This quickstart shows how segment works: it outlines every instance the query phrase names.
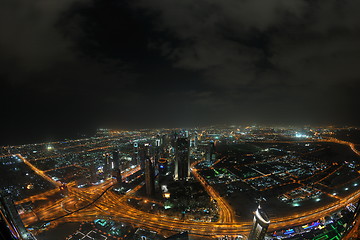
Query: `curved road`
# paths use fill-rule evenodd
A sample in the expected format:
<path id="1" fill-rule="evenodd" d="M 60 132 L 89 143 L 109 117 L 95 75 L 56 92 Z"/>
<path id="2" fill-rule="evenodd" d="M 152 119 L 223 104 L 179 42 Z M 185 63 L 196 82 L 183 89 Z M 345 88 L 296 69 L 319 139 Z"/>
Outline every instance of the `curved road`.
<path id="1" fill-rule="evenodd" d="M 127 204 L 127 196 L 121 196 L 111 191 L 104 192 L 104 189 L 108 187 L 109 182 L 96 186 L 85 189 L 80 189 L 69 187 L 69 195 L 77 197 L 69 198 L 67 204 L 76 204 L 74 199 L 78 199 L 86 203 L 92 202 L 96 199 L 95 204 L 90 204 L 87 208 L 68 214 L 62 209 L 63 199 L 58 201 L 53 204 L 36 209 L 36 216 L 29 214 L 21 216 L 25 224 L 29 226 L 40 219 L 44 221 L 58 218 L 57 222 L 90 221 L 100 217 L 105 218 L 122 221 L 156 230 L 182 231 L 186 230 L 193 234 L 217 236 L 232 235 L 247 235 L 251 228 L 252 222 L 235 222 L 234 212 L 227 202 L 198 174 L 193 163 L 192 170 L 195 177 L 204 187 L 209 194 L 218 203 L 220 217 L 218 222 L 206 222 L 184 221 L 157 214 L 146 213 L 132 207 Z M 345 198 L 333 203 L 317 209 L 286 217 L 272 218 L 269 231 L 284 228 L 290 225 L 296 225 L 315 220 L 320 218 L 332 212 L 344 207 L 348 204 L 354 202 L 360 198 L 360 190 L 349 195 Z M 354 144 L 336 139 L 328 139 L 321 141 L 333 142 L 347 145 L 358 155 L 360 155 Z M 42 175 L 44 172 L 37 172 Z"/>

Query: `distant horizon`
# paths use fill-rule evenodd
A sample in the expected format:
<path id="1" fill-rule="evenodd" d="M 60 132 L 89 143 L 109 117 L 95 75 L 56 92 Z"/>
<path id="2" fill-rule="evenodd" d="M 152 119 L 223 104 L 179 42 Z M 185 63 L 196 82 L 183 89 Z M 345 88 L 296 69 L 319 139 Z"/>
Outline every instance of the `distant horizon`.
<path id="1" fill-rule="evenodd" d="M 226 126 L 227 127 L 242 127 L 242 128 L 254 126 L 258 127 L 273 128 L 295 128 L 310 127 L 315 128 L 319 127 L 323 128 L 327 127 L 338 128 L 351 128 L 355 130 L 359 130 L 360 126 L 350 125 L 314 125 L 308 125 L 310 124 L 302 125 L 279 125 L 277 126 L 269 124 L 216 124 L 212 125 L 191 127 L 162 127 L 158 128 L 154 127 L 142 128 L 109 128 L 101 127 L 92 129 L 88 129 L 84 131 L 64 132 L 58 132 L 58 134 L 53 134 L 51 135 L 46 133 L 29 135 L 22 135 L 19 137 L 15 136 L 9 141 L 5 141 L 8 139 L 2 137 L 0 141 L 0 147 L 9 146 L 13 146 L 31 144 L 51 142 L 55 141 L 68 140 L 73 140 L 91 137 L 95 136 L 98 130 L 102 129 L 113 130 L 131 131 L 148 130 L 173 129 L 192 129 L 201 128 L 222 127 Z"/>

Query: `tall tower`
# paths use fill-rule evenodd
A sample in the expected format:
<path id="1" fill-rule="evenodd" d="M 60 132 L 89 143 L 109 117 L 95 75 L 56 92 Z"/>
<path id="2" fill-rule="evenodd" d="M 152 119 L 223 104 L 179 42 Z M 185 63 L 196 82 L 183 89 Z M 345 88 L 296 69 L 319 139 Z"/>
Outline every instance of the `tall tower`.
<path id="1" fill-rule="evenodd" d="M 92 161 L 90 167 L 90 172 L 91 176 L 90 174 L 91 178 L 90 179 L 91 183 L 95 183 L 97 180 L 97 173 L 96 175 L 97 168 L 95 166 L 94 161 Z"/>
<path id="2" fill-rule="evenodd" d="M 138 142 L 134 142 L 133 146 L 133 150 L 132 165 L 139 165 L 140 160 L 138 159 L 140 159 L 139 152 L 139 144 Z"/>
<path id="3" fill-rule="evenodd" d="M 121 174 L 120 165 L 119 152 L 117 151 L 113 151 L 113 156 L 111 165 L 112 169 L 112 176 L 116 178 L 118 183 L 120 183 L 122 182 L 122 178 Z"/>
<path id="4" fill-rule="evenodd" d="M 153 155 L 155 159 L 154 159 L 156 163 L 159 160 L 162 154 L 162 148 L 161 139 L 159 138 L 155 140 L 155 146 L 153 150 Z"/>
<path id="5" fill-rule="evenodd" d="M 194 139 L 194 147 L 197 148 L 198 146 L 198 142 L 199 142 L 198 138 L 198 134 L 196 133 L 195 132 Z"/>
<path id="6" fill-rule="evenodd" d="M 146 145 L 142 146 L 139 150 L 139 152 L 138 163 L 142 170 L 146 169 L 145 168 L 146 163 L 146 159 L 149 157 L 149 151 L 148 146 L 144 146 Z"/>
<path id="7" fill-rule="evenodd" d="M 248 239 L 249 240 L 263 240 L 264 238 L 270 223 L 269 217 L 267 215 L 264 210 L 260 209 L 260 204 L 254 214 L 254 217 L 252 229 L 250 232 Z"/>
<path id="8" fill-rule="evenodd" d="M 145 162 L 145 177 L 146 193 L 149 197 L 153 195 L 155 191 L 155 176 L 153 163 L 149 157 L 146 157 Z"/>
<path id="9" fill-rule="evenodd" d="M 208 143 L 207 154 L 206 152 L 207 156 L 207 160 L 211 161 L 212 159 L 213 161 L 213 157 L 215 156 L 213 156 L 215 149 L 214 143 L 213 142 L 209 142 L 211 143 Z"/>
<path id="10" fill-rule="evenodd" d="M 189 140 L 186 138 L 179 138 L 176 140 L 175 153 L 175 167 L 174 176 L 175 180 L 182 180 L 186 181 L 189 176 L 190 178 L 190 171 L 189 150 Z"/>
<path id="11" fill-rule="evenodd" d="M 161 175 L 161 177 L 166 175 L 167 174 L 168 160 L 165 158 L 160 158 L 158 161 L 158 172 L 160 177 Z"/>
<path id="12" fill-rule="evenodd" d="M 104 156 L 105 157 L 103 165 L 103 171 L 104 177 L 105 179 L 109 177 L 111 166 L 110 158 L 110 154 L 109 153 L 105 153 Z"/>

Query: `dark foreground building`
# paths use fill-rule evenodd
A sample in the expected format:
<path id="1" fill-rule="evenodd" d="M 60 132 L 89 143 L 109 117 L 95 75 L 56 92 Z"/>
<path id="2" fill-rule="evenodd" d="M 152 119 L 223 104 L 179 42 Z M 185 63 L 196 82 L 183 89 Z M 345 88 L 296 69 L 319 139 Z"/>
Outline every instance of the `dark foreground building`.
<path id="1" fill-rule="evenodd" d="M 155 176 L 154 167 L 152 162 L 150 158 L 147 157 L 145 161 L 145 181 L 146 193 L 148 197 L 150 197 L 154 195 L 155 191 Z"/>
<path id="2" fill-rule="evenodd" d="M 175 180 L 186 181 L 190 176 L 190 171 L 189 150 L 189 140 L 186 138 L 179 138 L 176 140 L 175 151 L 175 165 L 174 178 Z"/>
<path id="3" fill-rule="evenodd" d="M 119 152 L 117 151 L 113 151 L 113 155 L 111 167 L 112 167 L 112 175 L 115 179 L 116 177 L 117 182 L 120 183 L 122 182 L 122 178 L 121 174 L 120 165 Z"/>
<path id="4" fill-rule="evenodd" d="M 7 196 L 3 196 L 0 191 L 0 240 L 18 240 L 16 239 L 25 240 L 37 240 L 31 233 L 29 233 L 26 229 L 17 211 L 11 198 Z"/>
<path id="5" fill-rule="evenodd" d="M 259 206 L 255 212 L 254 215 L 253 225 L 249 235 L 248 240 L 263 240 L 264 238 L 270 223 L 269 217 L 267 215 Z"/>

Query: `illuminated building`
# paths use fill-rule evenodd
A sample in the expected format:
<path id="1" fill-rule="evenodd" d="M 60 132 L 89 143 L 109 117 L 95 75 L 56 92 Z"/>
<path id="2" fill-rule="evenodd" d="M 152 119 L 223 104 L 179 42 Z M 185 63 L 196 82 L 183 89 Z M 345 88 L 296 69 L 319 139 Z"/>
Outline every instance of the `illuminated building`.
<path id="1" fill-rule="evenodd" d="M 175 167 L 174 176 L 175 180 L 187 180 L 188 177 L 190 177 L 190 171 L 189 150 L 189 142 L 187 138 L 179 138 L 176 140 L 175 153 Z"/>
<path id="2" fill-rule="evenodd" d="M 142 147 L 139 146 L 138 155 L 138 164 L 140 165 L 141 169 L 145 169 L 146 165 L 146 159 L 150 156 L 154 156 L 154 152 L 150 151 L 153 150 L 153 149 L 149 143 L 145 143 Z"/>
<path id="3" fill-rule="evenodd" d="M 168 160 L 165 158 L 161 158 L 157 161 L 158 179 L 158 183 L 160 187 L 165 182 L 166 182 L 167 177 L 166 177 L 168 174 Z"/>
<path id="4" fill-rule="evenodd" d="M 255 212 L 254 215 L 253 225 L 248 238 L 250 240 L 263 240 L 264 238 L 270 223 L 269 217 L 267 215 L 259 206 Z"/>
<path id="5" fill-rule="evenodd" d="M 134 165 L 139 165 L 140 161 L 140 157 L 139 150 L 140 150 L 139 145 L 137 142 L 134 142 L 133 146 L 133 150 L 132 163 Z"/>
<path id="6" fill-rule="evenodd" d="M 162 154 L 162 150 L 161 145 L 162 145 L 161 143 L 161 139 L 159 138 L 155 140 L 155 145 L 152 150 L 152 154 L 153 152 L 152 156 L 154 156 L 154 159 L 156 163 L 160 158 Z"/>
<path id="7" fill-rule="evenodd" d="M 97 180 L 97 176 L 96 171 L 97 173 L 97 168 L 95 166 L 94 161 L 91 161 L 90 169 L 91 179 L 90 179 L 92 183 L 96 182 Z"/>
<path id="8" fill-rule="evenodd" d="M 155 141 L 155 145 L 156 147 L 160 147 L 161 145 L 161 139 L 156 139 Z"/>
<path id="9" fill-rule="evenodd" d="M 119 153 L 118 151 L 114 151 L 113 153 L 112 164 L 112 176 L 116 178 L 118 183 L 120 183 L 122 182 L 122 178 L 121 174 L 120 165 Z"/>
<path id="10" fill-rule="evenodd" d="M 104 154 L 105 160 L 104 158 L 103 169 L 103 173 L 105 178 L 109 177 L 110 172 L 111 168 L 110 155 L 111 154 L 108 153 Z"/>
<path id="11" fill-rule="evenodd" d="M 185 137 L 188 138 L 189 136 L 189 131 L 186 130 L 185 133 Z"/>
<path id="12" fill-rule="evenodd" d="M 198 146 L 198 136 L 196 132 L 190 139 L 190 147 L 197 148 Z"/>
<path id="13" fill-rule="evenodd" d="M 155 190 L 155 177 L 154 168 L 151 159 L 148 157 L 146 157 L 145 162 L 145 178 L 146 192 L 147 196 L 151 196 L 154 194 Z"/>
<path id="14" fill-rule="evenodd" d="M 167 169 L 168 163 L 167 159 L 163 158 L 160 158 L 158 161 L 158 167 L 159 175 L 161 176 L 165 176 L 167 173 Z"/>
<path id="15" fill-rule="evenodd" d="M 211 142 L 208 144 L 207 155 L 207 160 L 211 161 L 212 159 L 213 161 L 214 157 L 215 146 L 213 142 Z"/>

